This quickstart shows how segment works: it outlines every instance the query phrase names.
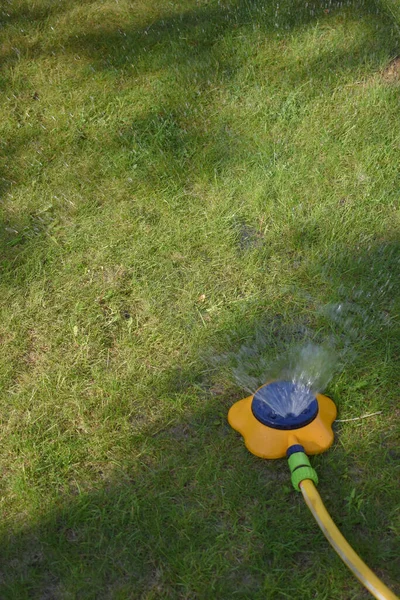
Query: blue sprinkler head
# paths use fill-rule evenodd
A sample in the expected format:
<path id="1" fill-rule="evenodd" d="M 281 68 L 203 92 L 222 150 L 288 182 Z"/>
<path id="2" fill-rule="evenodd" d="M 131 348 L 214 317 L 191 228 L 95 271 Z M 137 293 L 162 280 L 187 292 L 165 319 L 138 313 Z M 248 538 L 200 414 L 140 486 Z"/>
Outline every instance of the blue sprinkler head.
<path id="1" fill-rule="evenodd" d="M 311 390 L 302 390 L 302 399 L 307 407 L 297 416 L 291 413 L 283 416 L 274 411 L 272 407 L 278 406 L 287 398 L 294 397 L 298 391 L 298 387 L 294 382 L 288 381 L 276 381 L 263 386 L 255 393 L 251 405 L 251 409 L 254 416 L 260 423 L 274 429 L 287 430 L 293 430 L 301 428 L 312 422 L 318 416 L 318 402 Z"/>

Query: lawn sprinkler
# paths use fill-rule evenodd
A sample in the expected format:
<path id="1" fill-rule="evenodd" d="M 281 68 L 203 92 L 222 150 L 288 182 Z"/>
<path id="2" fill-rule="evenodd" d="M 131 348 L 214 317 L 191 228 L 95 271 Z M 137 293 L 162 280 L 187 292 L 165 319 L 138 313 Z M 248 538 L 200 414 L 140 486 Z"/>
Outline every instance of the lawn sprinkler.
<path id="1" fill-rule="evenodd" d="M 354 551 L 342 535 L 329 515 L 315 486 L 318 482 L 318 477 L 309 460 L 307 454 L 318 454 L 327 450 L 333 444 L 334 436 L 332 428 L 337 412 L 334 402 L 329 398 L 321 394 L 314 394 L 307 386 L 291 381 L 272 381 L 262 386 L 251 396 L 236 402 L 230 409 L 228 415 L 229 424 L 243 436 L 246 447 L 253 454 L 261 458 L 272 459 L 287 457 L 293 486 L 296 491 L 301 491 L 306 503 L 326 538 L 347 566 L 377 600 L 399 600 L 395 594 L 376 576 Z"/>

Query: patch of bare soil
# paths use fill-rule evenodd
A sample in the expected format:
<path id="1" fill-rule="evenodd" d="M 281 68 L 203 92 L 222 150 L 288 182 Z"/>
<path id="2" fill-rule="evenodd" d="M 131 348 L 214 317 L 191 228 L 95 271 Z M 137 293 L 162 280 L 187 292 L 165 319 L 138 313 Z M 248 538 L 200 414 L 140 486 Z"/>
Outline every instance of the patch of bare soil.
<path id="1" fill-rule="evenodd" d="M 382 75 L 382 79 L 387 83 L 391 83 L 400 82 L 400 56 L 399 56 L 390 61 L 387 67 L 383 70 Z"/>

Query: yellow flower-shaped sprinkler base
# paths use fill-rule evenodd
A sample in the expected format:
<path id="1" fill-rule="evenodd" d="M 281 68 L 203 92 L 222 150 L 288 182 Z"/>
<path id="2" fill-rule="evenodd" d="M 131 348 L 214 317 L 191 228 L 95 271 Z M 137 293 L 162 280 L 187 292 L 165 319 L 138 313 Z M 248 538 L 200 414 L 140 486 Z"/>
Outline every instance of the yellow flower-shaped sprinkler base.
<path id="1" fill-rule="evenodd" d="M 271 409 L 268 401 L 280 393 L 290 393 L 295 386 L 292 382 L 272 382 L 263 386 L 253 395 L 237 402 L 230 409 L 228 415 L 229 424 L 243 436 L 246 447 L 252 453 L 260 458 L 274 459 L 286 457 L 287 449 L 296 444 L 301 444 L 307 454 L 317 454 L 325 451 L 332 445 L 334 438 L 332 426 L 337 414 L 336 406 L 331 399 L 321 394 L 311 395 L 309 405 L 302 414 L 296 417 L 289 415 L 282 417 Z"/>

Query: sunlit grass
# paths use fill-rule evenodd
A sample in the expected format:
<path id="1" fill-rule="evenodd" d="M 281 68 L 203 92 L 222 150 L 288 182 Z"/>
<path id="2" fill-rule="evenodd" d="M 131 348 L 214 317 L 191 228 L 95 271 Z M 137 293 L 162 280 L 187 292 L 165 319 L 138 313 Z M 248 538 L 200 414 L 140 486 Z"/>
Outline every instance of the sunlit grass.
<path id="1" fill-rule="evenodd" d="M 384 70 L 400 52 L 398 27 L 392 13 L 376 2 L 323 3 L 242 1 L 230 2 L 25 2 L 14 0 L 1 7 L 0 83 L 1 303 L 0 334 L 3 350 L 0 363 L 3 560 L 0 589 L 1 598 L 292 598 L 364 598 L 360 585 L 352 580 L 317 530 L 300 498 L 290 490 L 286 464 L 256 461 L 226 424 L 227 409 L 242 393 L 217 358 L 254 341 L 260 328 L 269 332 L 264 354 L 271 359 L 304 336 L 347 340 L 346 323 L 333 324 L 320 313 L 324 305 L 347 301 L 359 307 L 351 361 L 329 387 L 344 419 L 380 410 L 378 417 L 338 425 L 336 446 L 326 455 L 315 458 L 321 493 L 346 536 L 390 586 L 397 577 L 396 542 L 399 494 L 393 474 L 397 458 L 399 214 L 399 77 Z"/>

